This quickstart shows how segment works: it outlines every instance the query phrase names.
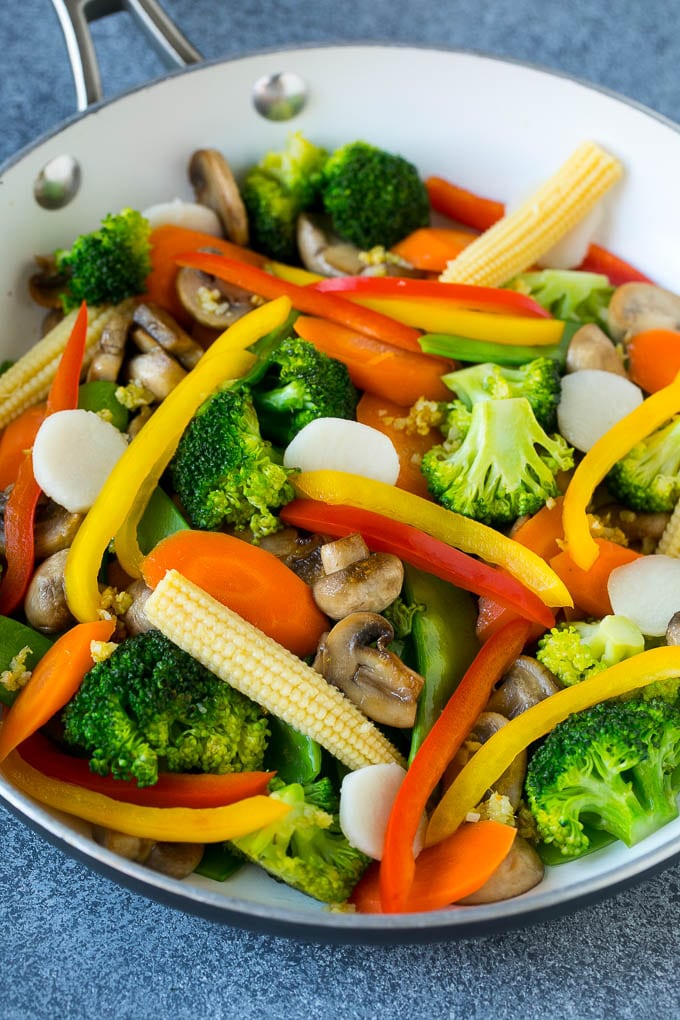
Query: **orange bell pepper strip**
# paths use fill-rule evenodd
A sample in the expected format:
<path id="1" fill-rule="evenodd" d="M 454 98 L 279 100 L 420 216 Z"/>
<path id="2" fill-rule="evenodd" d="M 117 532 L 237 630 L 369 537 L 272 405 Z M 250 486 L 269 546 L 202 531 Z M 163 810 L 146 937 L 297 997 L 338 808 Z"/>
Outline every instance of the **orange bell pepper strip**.
<path id="1" fill-rule="evenodd" d="M 176 256 L 178 265 L 196 268 L 267 299 L 285 297 L 289 299 L 293 308 L 306 314 L 319 316 L 356 330 L 363 334 L 412 352 L 421 353 L 418 343 L 419 331 L 369 309 L 358 307 L 354 303 L 336 295 L 319 293 L 313 287 L 301 286 L 282 279 L 254 266 L 218 255 L 195 252 L 189 252 Z"/>
<path id="2" fill-rule="evenodd" d="M 409 406 L 421 397 L 433 400 L 450 400 L 451 392 L 442 381 L 442 376 L 453 369 L 452 362 L 446 359 L 407 351 L 367 336 L 358 331 L 323 318 L 300 316 L 295 323 L 295 329 L 299 336 L 327 355 L 341 361 L 347 366 L 352 382 L 361 390 Z"/>
<path id="3" fill-rule="evenodd" d="M 45 417 L 46 409 L 45 402 L 24 411 L 21 415 L 8 424 L 0 436 L 0 491 L 16 481 L 18 471 L 28 449 L 32 447 L 37 432 Z"/>
<path id="4" fill-rule="evenodd" d="M 2 774 L 17 788 L 42 804 L 99 825 L 141 838 L 158 841 L 211 843 L 235 839 L 279 820 L 291 809 L 288 805 L 268 796 L 256 795 L 225 806 L 213 807 L 152 807 L 123 802 L 94 791 L 50 777 L 32 767 L 20 757 L 20 751 L 14 750 L 1 766 Z"/>
<path id="5" fill-rule="evenodd" d="M 669 329 L 650 329 L 637 334 L 627 342 L 628 369 L 631 380 L 648 393 L 654 393 L 670 384 L 680 371 L 680 331 Z"/>
<path id="6" fill-rule="evenodd" d="M 413 847 L 419 824 L 429 798 L 435 789 L 449 763 L 459 749 L 485 705 L 493 687 L 522 651 L 529 632 L 529 625 L 524 621 L 513 620 L 509 623 L 481 648 L 414 757 L 396 796 L 387 824 L 380 870 L 380 889 L 382 910 L 386 913 L 398 913 L 406 910 L 416 870 Z"/>
<path id="7" fill-rule="evenodd" d="M 440 273 L 445 269 L 448 262 L 456 257 L 478 234 L 472 231 L 449 228 L 426 227 L 417 229 L 392 247 L 391 251 L 416 269 L 432 273 Z"/>
<path id="8" fill-rule="evenodd" d="M 559 691 L 511 720 L 483 744 L 458 774 L 431 816 L 426 835 L 426 846 L 438 843 L 453 833 L 520 752 L 545 735 L 568 716 L 611 698 L 627 695 L 654 682 L 677 678 L 680 674 L 680 646 L 665 646 L 640 653 L 571 687 Z"/>
<path id="9" fill-rule="evenodd" d="M 74 757 L 61 751 L 42 733 L 36 732 L 18 746 L 18 754 L 25 763 L 48 777 L 102 794 L 113 799 L 147 807 L 180 807 L 201 808 L 220 807 L 253 796 L 266 793 L 268 785 L 276 773 L 262 771 L 209 774 L 160 773 L 154 786 L 139 788 L 135 782 L 119 780 L 109 775 L 105 776 L 92 772 L 87 759 Z"/>
<path id="10" fill-rule="evenodd" d="M 32 453 L 28 451 L 18 469 L 16 481 L 8 499 L 5 510 L 5 553 L 7 568 L 0 587 L 0 614 L 9 615 L 19 606 L 24 597 L 32 576 L 35 558 L 34 553 L 34 519 L 40 491 L 33 472 Z M 87 307 L 83 301 L 63 352 L 47 398 L 45 415 L 77 407 L 79 383 L 88 325 Z"/>
<path id="11" fill-rule="evenodd" d="M 563 581 L 569 590 L 576 606 L 589 615 L 599 619 L 612 613 L 612 609 L 607 587 L 610 574 L 615 568 L 640 558 L 642 554 L 616 543 L 602 539 L 595 539 L 599 551 L 597 559 L 588 570 L 584 570 L 576 565 L 568 552 L 562 551 L 549 559 L 550 566 Z"/>
<path id="12" fill-rule="evenodd" d="M 93 664 L 90 644 L 94 641 L 108 641 L 116 627 L 115 620 L 100 620 L 92 623 L 76 625 L 59 637 L 38 662 L 27 684 L 20 692 L 5 716 L 0 731 L 0 763 L 24 740 L 39 729 L 70 700 L 79 688 L 83 677 Z"/>
<path id="13" fill-rule="evenodd" d="M 164 538 L 142 561 L 142 574 L 149 587 L 155 588 L 168 570 L 175 569 L 205 591 L 292 652 L 300 657 L 314 653 L 323 632 L 328 629 L 328 619 L 316 606 L 310 586 L 273 554 L 248 542 L 223 533 L 183 530 Z"/>
<path id="14" fill-rule="evenodd" d="M 563 520 L 567 551 L 575 564 L 583 570 L 588 570 L 599 556 L 599 547 L 591 534 L 587 514 L 587 509 L 595 489 L 602 481 L 610 469 L 636 445 L 680 411 L 680 373 L 672 383 L 650 396 L 640 405 L 613 426 L 585 455 L 576 468 L 565 493 L 563 508 Z"/>
<path id="15" fill-rule="evenodd" d="M 513 827 L 489 820 L 464 824 L 447 839 L 436 845 L 425 849 L 416 858 L 413 882 L 403 909 L 404 913 L 423 912 L 440 909 L 456 902 L 480 889 L 491 876 L 509 853 L 517 833 Z M 380 867 L 375 861 L 364 874 L 349 899 L 359 913 L 382 913 L 380 893 Z"/>
<path id="16" fill-rule="evenodd" d="M 436 211 L 467 226 L 480 231 L 485 231 L 505 215 L 505 205 L 500 202 L 480 196 L 449 181 L 437 176 L 430 176 L 424 181 L 432 208 Z"/>

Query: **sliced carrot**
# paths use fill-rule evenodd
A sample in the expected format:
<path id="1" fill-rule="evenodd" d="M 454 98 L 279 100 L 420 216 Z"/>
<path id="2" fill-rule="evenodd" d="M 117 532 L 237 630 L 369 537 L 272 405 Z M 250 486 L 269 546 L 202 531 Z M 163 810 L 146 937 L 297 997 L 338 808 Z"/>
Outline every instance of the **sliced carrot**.
<path id="1" fill-rule="evenodd" d="M 16 481 L 19 467 L 27 450 L 31 448 L 38 430 L 46 414 L 46 406 L 44 402 L 24 411 L 20 416 L 6 426 L 0 437 L 0 491 Z"/>
<path id="2" fill-rule="evenodd" d="M 94 622 L 77 624 L 58 638 L 37 664 L 27 684 L 21 691 L 7 713 L 0 730 L 0 763 L 23 741 L 39 729 L 72 698 L 80 686 L 83 676 L 92 667 L 91 641 L 108 641 L 116 627 L 115 620 L 99 620 Z"/>
<path id="3" fill-rule="evenodd" d="M 629 373 L 631 380 L 648 393 L 653 393 L 672 383 L 680 370 L 680 331 L 659 328 L 646 330 L 632 337 L 626 346 L 629 360 Z"/>
<path id="4" fill-rule="evenodd" d="M 311 588 L 273 554 L 257 546 L 223 533 L 183 530 L 166 537 L 142 561 L 142 572 L 146 583 L 153 589 L 169 570 L 173 568 L 295 654 L 301 656 L 313 653 L 323 632 L 328 628 L 328 620 L 317 607 L 312 595 Z"/>
<path id="5" fill-rule="evenodd" d="M 476 230 L 485 231 L 505 215 L 505 207 L 503 203 L 480 196 L 440 177 L 433 176 L 424 180 L 432 208 L 446 216 Z"/>
<path id="6" fill-rule="evenodd" d="M 416 858 L 413 882 L 402 910 L 407 913 L 437 910 L 454 903 L 480 889 L 503 861 L 512 847 L 517 831 L 510 826 L 489 820 L 473 823 L 464 823 L 450 836 L 433 846 L 424 849 Z M 377 862 L 370 866 L 354 890 L 349 900 L 359 913 L 383 913 L 380 895 L 380 869 Z"/>
<path id="7" fill-rule="evenodd" d="M 576 565 L 568 552 L 563 551 L 549 559 L 550 565 L 569 590 L 577 607 L 593 617 L 601 618 L 613 612 L 607 589 L 608 579 L 613 569 L 639 558 L 642 554 L 605 539 L 595 539 L 600 553 L 591 567 L 585 570 Z"/>
<path id="8" fill-rule="evenodd" d="M 358 403 L 356 411 L 357 420 L 382 432 L 392 440 L 398 455 L 400 464 L 397 486 L 429 499 L 428 487 L 419 466 L 423 455 L 432 446 L 444 440 L 438 429 L 431 429 L 425 436 L 396 426 L 393 421 L 407 418 L 410 409 L 384 397 L 365 392 Z"/>
<path id="9" fill-rule="evenodd" d="M 212 249 L 232 258 L 260 267 L 266 263 L 266 258 L 250 250 L 218 237 L 171 224 L 158 226 L 150 235 L 152 269 L 146 281 L 146 298 L 169 310 L 182 325 L 189 325 L 193 320 L 181 304 L 176 291 L 176 279 L 179 268 L 176 262 L 176 256 L 189 250 Z"/>
<path id="10" fill-rule="evenodd" d="M 424 227 L 416 230 L 400 241 L 392 248 L 392 252 L 402 258 L 415 268 L 423 271 L 440 273 L 445 269 L 448 262 L 454 258 L 478 235 L 473 231 L 452 228 Z"/>
<path id="11" fill-rule="evenodd" d="M 441 376 L 452 370 L 452 363 L 448 360 L 407 351 L 368 337 L 354 330 L 325 319 L 301 315 L 295 322 L 295 329 L 300 336 L 328 355 L 341 361 L 347 366 L 352 381 L 360 389 L 394 401 L 401 405 L 410 406 L 420 397 L 436 400 L 450 399 L 450 391 L 441 380 Z"/>

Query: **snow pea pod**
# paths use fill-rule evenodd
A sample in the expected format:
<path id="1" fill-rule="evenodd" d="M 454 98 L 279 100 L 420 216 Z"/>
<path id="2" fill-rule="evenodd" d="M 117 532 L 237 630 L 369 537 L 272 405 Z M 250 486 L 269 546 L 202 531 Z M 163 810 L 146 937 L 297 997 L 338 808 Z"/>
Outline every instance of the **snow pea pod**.
<path id="1" fill-rule="evenodd" d="M 51 639 L 28 626 L 11 618 L 4 616 L 0 616 L 0 672 L 10 669 L 11 660 L 27 647 L 31 650 L 26 656 L 24 664 L 27 670 L 32 670 L 53 643 Z M 15 699 L 18 692 L 8 690 L 4 685 L 0 684 L 0 702 L 10 706 Z"/>

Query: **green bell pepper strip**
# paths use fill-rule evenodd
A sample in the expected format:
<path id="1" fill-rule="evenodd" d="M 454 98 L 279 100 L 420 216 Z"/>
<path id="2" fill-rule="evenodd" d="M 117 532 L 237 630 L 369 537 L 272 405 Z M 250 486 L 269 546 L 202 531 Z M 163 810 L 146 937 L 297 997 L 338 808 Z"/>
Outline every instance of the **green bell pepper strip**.
<path id="1" fill-rule="evenodd" d="M 224 843 L 216 843 L 212 844 L 206 844 L 200 864 L 194 869 L 194 873 L 201 876 L 216 881 L 223 882 L 230 878 L 244 866 L 245 862 L 244 858 L 238 856 Z"/>
<path id="2" fill-rule="evenodd" d="M 423 610 L 414 615 L 411 634 L 415 651 L 416 668 L 425 681 L 418 703 L 415 723 L 412 732 L 409 764 L 445 706 L 447 702 L 477 653 L 480 646 L 475 634 L 477 611 L 475 600 L 469 593 L 449 583 L 406 564 L 405 569 L 404 595 L 409 603 L 424 606 Z"/>
<path id="3" fill-rule="evenodd" d="M 178 509 L 172 499 L 167 495 L 163 489 L 157 486 L 152 493 L 148 503 L 137 528 L 137 539 L 141 550 L 144 555 L 148 554 L 162 539 L 181 530 L 188 530 L 190 526 Z"/>
<path id="4" fill-rule="evenodd" d="M 26 670 L 32 670 L 53 644 L 51 639 L 26 625 L 6 616 L 0 616 L 0 672 L 9 670 L 11 661 L 16 656 L 27 646 L 30 650 L 25 659 L 25 666 Z M 6 705 L 11 705 L 19 692 L 9 690 L 0 683 L 0 701 Z"/>

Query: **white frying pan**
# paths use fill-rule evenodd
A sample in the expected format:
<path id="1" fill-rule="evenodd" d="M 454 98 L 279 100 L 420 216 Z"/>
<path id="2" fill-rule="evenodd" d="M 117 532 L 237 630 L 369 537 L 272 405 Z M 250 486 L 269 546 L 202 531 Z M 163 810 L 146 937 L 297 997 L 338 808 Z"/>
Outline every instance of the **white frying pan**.
<path id="1" fill-rule="evenodd" d="M 129 205 L 139 208 L 174 196 L 192 197 L 186 173 L 188 155 L 199 146 L 220 148 L 237 171 L 283 141 L 293 127 L 325 147 L 362 137 L 415 161 L 423 174 L 440 174 L 491 197 L 511 201 L 555 169 L 580 142 L 590 137 L 620 157 L 627 171 L 598 240 L 666 286 L 680 290 L 680 133 L 677 126 L 613 95 L 541 69 L 464 52 L 354 45 L 264 53 L 226 62 L 205 63 L 157 7 L 154 1 L 55 0 L 75 66 L 79 103 L 84 112 L 6 165 L 0 173 L 0 359 L 18 354 L 35 339 L 39 315 L 28 298 L 26 284 L 34 254 L 65 245 L 80 232 L 93 229 L 103 215 Z M 423 915 L 371 916 L 332 913 L 252 869 L 221 885 L 198 877 L 177 882 L 109 853 L 92 842 L 87 824 L 45 809 L 0 780 L 0 796 L 19 817 L 57 845 L 113 879 L 175 906 L 240 926 L 327 941 L 405 942 L 470 936 L 542 919 L 609 893 L 669 863 L 680 852 L 680 822 L 669 825 L 631 850 L 619 844 L 549 871 L 541 885 L 520 898 L 488 906 L 453 908 Z M 118 7 L 130 9 L 175 63 L 195 65 L 108 103 L 100 104 L 98 79 L 86 19 Z M 44 208 L 34 198 L 47 172 L 55 205 L 55 170 L 76 170 L 80 186 L 62 208 Z M 268 111 L 272 90 L 293 118 L 275 121 L 259 113 L 256 104 Z"/>

